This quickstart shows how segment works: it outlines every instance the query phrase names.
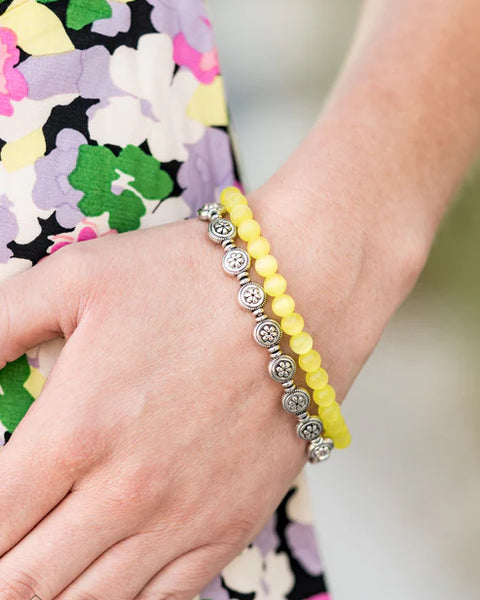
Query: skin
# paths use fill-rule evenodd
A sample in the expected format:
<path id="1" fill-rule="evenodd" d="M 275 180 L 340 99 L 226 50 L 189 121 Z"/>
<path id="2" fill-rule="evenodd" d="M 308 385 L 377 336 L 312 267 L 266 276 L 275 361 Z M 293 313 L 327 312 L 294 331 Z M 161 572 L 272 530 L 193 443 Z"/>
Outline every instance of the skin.
<path id="1" fill-rule="evenodd" d="M 40 342 L 63 335 L 67 341 L 41 393 L 0 454 L 0 599 L 29 600 L 36 594 L 43 600 L 147 600 L 192 598 L 258 534 L 305 463 L 305 445 L 295 436 L 293 420 L 279 406 L 279 387 L 268 378 L 265 352 L 252 341 L 252 317 L 235 303 L 236 284 L 220 270 L 221 250 L 206 238 L 205 224 L 194 220 L 68 245 L 26 272 L 13 276 L 0 284 L 0 367 Z M 423 266 L 437 226 L 480 141 L 480 45 L 477 41 L 480 6 L 475 0 L 367 1 L 352 49 L 337 84 L 309 135 L 274 177 L 248 198 L 312 333 L 340 399 L 344 397 L 395 310 L 410 291 Z"/>

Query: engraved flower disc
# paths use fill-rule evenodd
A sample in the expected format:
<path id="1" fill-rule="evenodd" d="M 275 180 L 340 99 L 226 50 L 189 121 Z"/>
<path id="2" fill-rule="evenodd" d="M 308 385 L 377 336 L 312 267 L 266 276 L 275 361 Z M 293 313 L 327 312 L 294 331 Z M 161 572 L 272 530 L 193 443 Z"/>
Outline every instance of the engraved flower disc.
<path id="1" fill-rule="evenodd" d="M 319 443 L 311 443 L 309 450 L 309 462 L 313 463 L 317 463 L 325 461 L 329 458 L 334 447 L 333 441 L 329 438 L 325 438 Z"/>
<path id="2" fill-rule="evenodd" d="M 295 415 L 299 415 L 307 411 L 308 407 L 310 403 L 310 396 L 308 392 L 303 388 L 297 388 L 290 392 L 285 393 L 282 399 L 282 404 L 284 409 L 288 412 Z"/>
<path id="3" fill-rule="evenodd" d="M 232 222 L 227 219 L 222 218 L 218 218 L 211 221 L 208 226 L 208 234 L 210 238 L 217 243 L 221 243 L 225 240 L 235 238 L 236 234 L 236 228 Z"/>
<path id="4" fill-rule="evenodd" d="M 269 362 L 268 369 L 272 379 L 280 383 L 285 383 L 294 377 L 296 369 L 296 364 L 294 359 L 287 355 L 283 354 Z"/>
<path id="5" fill-rule="evenodd" d="M 254 337 L 258 344 L 264 347 L 271 347 L 278 344 L 282 336 L 282 331 L 280 326 L 274 319 L 265 319 L 256 325 L 253 333 Z"/>
<path id="6" fill-rule="evenodd" d="M 227 251 L 224 255 L 222 261 L 223 268 L 228 274 L 233 275 L 237 275 L 247 270 L 250 266 L 250 257 L 246 251 L 242 249 L 238 248 L 234 248 Z"/>
<path id="7" fill-rule="evenodd" d="M 307 421 L 300 422 L 297 426 L 297 433 L 300 438 L 306 441 L 312 441 L 320 437 L 323 431 L 323 424 L 321 420 L 314 416 L 310 416 Z"/>
<path id="8" fill-rule="evenodd" d="M 239 291 L 238 298 L 240 304 L 245 308 L 252 311 L 257 309 L 263 307 L 266 301 L 266 294 L 263 288 L 259 285 L 255 283 L 249 283 L 242 286 Z"/>

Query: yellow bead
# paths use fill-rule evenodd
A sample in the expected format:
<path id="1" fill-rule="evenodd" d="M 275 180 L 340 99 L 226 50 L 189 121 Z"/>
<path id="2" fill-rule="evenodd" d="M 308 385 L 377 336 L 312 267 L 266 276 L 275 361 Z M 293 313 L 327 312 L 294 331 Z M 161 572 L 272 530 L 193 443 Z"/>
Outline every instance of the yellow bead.
<path id="1" fill-rule="evenodd" d="M 335 402 L 336 394 L 334 389 L 331 385 L 327 385 L 321 389 L 315 389 L 313 393 L 313 399 L 316 404 L 320 407 L 327 407 L 331 405 Z"/>
<path id="2" fill-rule="evenodd" d="M 220 201 L 222 205 L 224 205 L 229 212 L 234 208 L 232 207 L 239 205 L 239 204 L 246 205 L 248 204 L 247 200 L 240 190 L 235 187 L 231 186 L 226 188 L 221 192 L 220 197 Z"/>
<path id="3" fill-rule="evenodd" d="M 323 422 L 326 428 L 329 432 L 333 434 L 337 434 L 341 432 L 345 427 L 345 422 L 343 417 L 341 413 L 340 407 L 336 401 L 329 406 L 325 408 L 319 406 L 318 412 L 319 416 Z"/>
<path id="4" fill-rule="evenodd" d="M 239 226 L 243 222 L 249 219 L 252 219 L 253 215 L 252 211 L 247 205 L 239 204 L 233 208 L 230 212 L 230 220 L 235 224 L 233 225 Z"/>
<path id="5" fill-rule="evenodd" d="M 240 206 L 240 205 L 247 206 L 248 204 L 247 199 L 242 195 L 239 194 L 230 198 L 229 197 L 228 203 L 226 207 L 229 213 L 231 213 L 235 207 Z"/>
<path id="6" fill-rule="evenodd" d="M 292 313 L 282 318 L 281 323 L 281 327 L 283 331 L 287 334 L 291 336 L 299 333 L 303 330 L 304 324 L 304 319 L 300 314 L 296 313 Z"/>
<path id="7" fill-rule="evenodd" d="M 340 437 L 347 434 L 348 432 L 348 428 L 344 421 L 343 420 L 341 427 L 337 428 L 337 429 L 332 431 L 328 426 L 324 424 L 324 436 L 329 437 L 331 437 L 334 442 L 335 442 L 336 438 Z"/>
<path id="8" fill-rule="evenodd" d="M 313 337 L 308 333 L 303 331 L 291 337 L 290 342 L 290 346 L 293 351 L 297 354 L 301 355 L 307 353 L 312 349 L 313 345 Z"/>
<path id="9" fill-rule="evenodd" d="M 350 445 L 351 441 L 351 435 L 347 427 L 338 434 L 332 434 L 332 439 L 336 448 L 342 449 L 346 448 Z"/>
<path id="10" fill-rule="evenodd" d="M 344 430 L 345 424 L 344 418 L 340 416 L 337 420 L 326 423 L 325 422 L 325 426 L 331 434 L 332 435 L 339 435 L 340 432 Z"/>
<path id="11" fill-rule="evenodd" d="M 278 263 L 276 258 L 269 254 L 260 258 L 255 261 L 255 269 L 258 274 L 262 277 L 267 277 L 275 274 L 278 268 Z"/>
<path id="12" fill-rule="evenodd" d="M 220 195 L 220 203 L 224 206 L 226 206 L 230 197 L 238 195 L 242 195 L 241 191 L 236 187 L 232 186 L 229 186 L 222 190 L 221 194 Z"/>
<path id="13" fill-rule="evenodd" d="M 268 255 L 270 250 L 270 245 L 268 241 L 263 237 L 258 237 L 248 242 L 247 249 L 250 256 L 255 259 Z"/>
<path id="14" fill-rule="evenodd" d="M 319 407 L 318 412 L 322 419 L 325 423 L 325 427 L 328 428 L 329 424 L 335 422 L 340 418 L 343 420 L 340 407 L 338 403 L 335 400 L 332 404 L 326 407 Z"/>
<path id="15" fill-rule="evenodd" d="M 308 386 L 314 390 L 319 390 L 323 388 L 327 385 L 328 381 L 328 374 L 325 369 L 320 368 L 315 371 L 307 373 L 306 378 L 306 382 Z"/>
<path id="16" fill-rule="evenodd" d="M 306 372 L 313 372 L 319 369 L 321 365 L 321 355 L 315 350 L 311 349 L 305 353 L 302 353 L 299 357 L 299 364 L 301 369 Z"/>
<path id="17" fill-rule="evenodd" d="M 290 295 L 286 294 L 281 294 L 273 299 L 272 304 L 272 309 L 274 313 L 278 316 L 285 317 L 291 315 L 294 311 L 295 307 L 295 303 L 293 299 Z"/>
<path id="18" fill-rule="evenodd" d="M 287 283 L 284 277 L 277 273 L 266 278 L 264 282 L 264 288 L 267 294 L 271 296 L 278 296 L 284 293 L 287 287 Z"/>
<path id="19" fill-rule="evenodd" d="M 238 228 L 238 234 L 241 239 L 248 242 L 257 238 L 260 236 L 260 225 L 256 220 L 252 219 L 248 219 L 240 224 Z"/>

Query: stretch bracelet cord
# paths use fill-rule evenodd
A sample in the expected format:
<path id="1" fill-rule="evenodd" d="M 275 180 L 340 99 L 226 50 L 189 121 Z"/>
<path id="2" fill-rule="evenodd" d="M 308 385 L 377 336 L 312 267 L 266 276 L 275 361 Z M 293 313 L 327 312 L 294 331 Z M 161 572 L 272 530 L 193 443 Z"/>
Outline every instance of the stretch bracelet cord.
<path id="1" fill-rule="evenodd" d="M 282 405 L 285 411 L 297 417 L 298 421 L 296 432 L 299 438 L 308 442 L 308 460 L 312 463 L 322 462 L 329 458 L 334 447 L 346 447 L 350 441 L 350 435 L 335 399 L 335 393 L 328 383 L 328 374 L 320 367 L 321 357 L 313 348 L 313 342 L 303 342 L 303 319 L 294 312 L 294 301 L 286 293 L 286 283 L 283 277 L 277 274 L 276 260 L 270 255 L 268 242 L 261 237 L 258 223 L 254 222 L 252 213 L 243 194 L 236 188 L 227 188 L 221 195 L 222 204 L 214 203 L 205 204 L 198 211 L 199 218 L 208 222 L 208 235 L 211 240 L 222 245 L 225 252 L 222 261 L 223 270 L 229 275 L 237 277 L 240 287 L 237 300 L 242 307 L 252 313 L 257 321 L 252 335 L 258 344 L 268 350 L 270 357 L 268 371 L 273 380 L 284 387 Z M 302 359 L 302 365 L 314 393 L 326 391 L 329 398 L 322 401 L 323 406 L 318 405 L 317 414 L 310 414 L 311 394 L 307 389 L 297 386 L 293 378 L 297 370 L 297 363 L 292 357 L 282 351 L 279 344 L 286 327 L 291 347 Z M 265 279 L 265 283 L 274 302 L 279 301 L 274 313 L 282 317 L 282 325 L 265 314 L 264 306 L 267 300 L 267 292 L 265 288 L 250 279 L 249 272 L 252 257 L 255 261 L 255 270 Z M 239 236 L 250 245 L 249 251 L 236 246 L 237 226 L 224 215 L 228 205 L 238 225 Z M 255 248 L 255 242 L 263 247 L 262 252 Z M 270 285 L 272 279 L 282 284 Z M 267 259 L 267 265 L 262 265 L 263 259 Z M 289 317 L 294 317 L 289 327 Z M 298 330 L 298 318 L 302 320 Z M 247 230 L 241 226 L 247 223 Z M 324 425 L 324 417 L 328 428 Z"/>

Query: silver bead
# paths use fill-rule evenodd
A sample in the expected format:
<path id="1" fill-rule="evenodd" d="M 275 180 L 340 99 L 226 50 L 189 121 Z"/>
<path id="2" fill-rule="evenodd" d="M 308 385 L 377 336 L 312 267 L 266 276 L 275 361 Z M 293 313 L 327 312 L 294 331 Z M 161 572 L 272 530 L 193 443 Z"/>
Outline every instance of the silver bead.
<path id="1" fill-rule="evenodd" d="M 282 354 L 281 350 L 280 352 L 280 347 L 277 343 L 276 345 L 269 347 L 268 350 L 271 355 L 271 356 L 275 358 L 278 355 Z M 280 353 L 280 354 L 277 353 L 281 352 Z"/>
<path id="2" fill-rule="evenodd" d="M 283 354 L 270 361 L 268 368 L 270 374 L 273 380 L 281 383 L 285 383 L 291 380 L 296 370 L 296 363 L 290 356 Z"/>
<path id="3" fill-rule="evenodd" d="M 230 240 L 235 238 L 236 234 L 236 228 L 230 220 L 222 218 L 217 218 L 209 222 L 208 229 L 208 235 L 210 239 L 218 243 L 222 243 L 224 240 Z"/>
<path id="4" fill-rule="evenodd" d="M 322 436 L 323 428 L 323 423 L 319 418 L 314 416 L 310 416 L 307 420 L 304 420 L 297 425 L 297 435 L 302 439 L 306 441 L 312 441 Z"/>
<path id="5" fill-rule="evenodd" d="M 282 404 L 284 409 L 289 413 L 297 416 L 303 414 L 307 410 L 310 403 L 310 396 L 308 392 L 303 388 L 297 388 L 292 391 L 286 392 L 282 399 Z"/>
<path id="6" fill-rule="evenodd" d="M 222 264 L 223 268 L 227 273 L 231 275 L 236 276 L 240 274 L 244 274 L 246 270 L 250 267 L 250 257 L 248 253 L 244 250 L 240 248 L 235 248 L 227 251 L 224 255 L 222 260 Z"/>
<path id="7" fill-rule="evenodd" d="M 267 318 L 255 326 L 253 334 L 256 341 L 261 346 L 269 348 L 276 346 L 278 351 L 278 344 L 282 336 L 282 331 L 279 324 L 275 320 Z"/>
<path id="8" fill-rule="evenodd" d="M 309 457 L 309 462 L 315 464 L 327 460 L 330 456 L 333 450 L 334 446 L 333 440 L 329 438 L 322 438 L 310 443 L 308 451 Z"/>
<path id="9" fill-rule="evenodd" d="M 206 221 L 211 219 L 216 214 L 219 216 L 223 215 L 227 209 L 224 206 L 218 203 L 207 203 L 200 208 L 197 212 L 199 218 Z"/>
<path id="10" fill-rule="evenodd" d="M 248 310 L 253 311 L 259 308 L 263 307 L 266 301 L 266 294 L 264 290 L 260 285 L 252 282 L 242 286 L 239 291 L 238 298 L 239 302 L 242 306 Z"/>
<path id="11" fill-rule="evenodd" d="M 282 383 L 282 387 L 283 386 L 285 390 L 290 391 L 296 387 L 294 382 L 293 379 L 291 379 L 287 381 Z"/>
<path id="12" fill-rule="evenodd" d="M 227 240 L 223 240 L 223 241 L 221 244 L 225 252 L 226 252 L 232 249 L 236 248 L 236 246 L 234 242 L 230 239 L 225 239 Z"/>

